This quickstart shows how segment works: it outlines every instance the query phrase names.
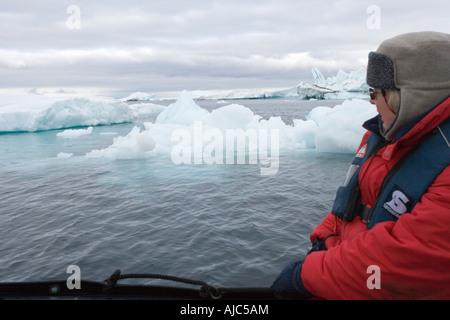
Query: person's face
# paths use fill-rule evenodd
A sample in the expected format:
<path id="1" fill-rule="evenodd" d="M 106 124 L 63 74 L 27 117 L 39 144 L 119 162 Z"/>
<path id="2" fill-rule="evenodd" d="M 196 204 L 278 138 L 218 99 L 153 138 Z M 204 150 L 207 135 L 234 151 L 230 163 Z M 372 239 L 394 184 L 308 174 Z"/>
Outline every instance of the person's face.
<path id="1" fill-rule="evenodd" d="M 388 105 L 387 102 L 389 99 L 389 91 L 385 91 L 386 95 L 384 97 L 381 90 L 379 89 L 371 89 L 370 93 L 370 103 L 375 104 L 377 110 L 381 117 L 382 123 L 383 128 L 386 129 L 390 127 L 396 116 L 396 113 L 391 110 Z"/>

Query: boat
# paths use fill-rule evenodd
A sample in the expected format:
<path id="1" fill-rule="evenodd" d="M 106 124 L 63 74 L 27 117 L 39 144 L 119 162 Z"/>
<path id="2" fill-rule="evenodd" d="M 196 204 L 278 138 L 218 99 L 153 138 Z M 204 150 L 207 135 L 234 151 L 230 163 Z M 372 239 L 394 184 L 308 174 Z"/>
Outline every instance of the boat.
<path id="1" fill-rule="evenodd" d="M 98 299 L 112 300 L 116 299 L 161 300 L 277 300 L 270 288 L 234 287 L 236 288 L 216 287 L 212 286 L 205 282 L 201 281 L 160 274 L 122 274 L 120 270 L 116 270 L 110 277 L 103 281 L 79 280 L 79 284 L 75 288 L 69 284 L 70 279 L 58 281 L 14 282 L 0 282 L 0 300 L 13 300 L 28 299 L 33 300 L 54 299 L 75 300 L 90 299 L 94 300 Z M 125 279 L 157 279 L 173 281 L 184 284 L 179 286 L 159 285 L 125 284 L 117 283 Z"/>

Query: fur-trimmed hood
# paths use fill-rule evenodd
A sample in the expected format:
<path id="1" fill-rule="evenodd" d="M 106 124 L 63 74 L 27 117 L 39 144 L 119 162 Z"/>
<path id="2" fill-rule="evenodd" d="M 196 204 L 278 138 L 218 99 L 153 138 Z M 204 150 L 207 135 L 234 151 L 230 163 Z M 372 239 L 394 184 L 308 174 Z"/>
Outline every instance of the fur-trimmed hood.
<path id="1" fill-rule="evenodd" d="M 408 33 L 394 37 L 383 42 L 376 51 L 369 54 L 369 61 L 367 71 L 367 84 L 375 88 L 385 89 L 400 88 L 400 106 L 396 117 L 391 126 L 382 133 L 387 140 L 395 140 L 399 131 L 419 117 L 427 112 L 444 100 L 450 95 L 450 34 L 429 31 L 425 32 Z"/>

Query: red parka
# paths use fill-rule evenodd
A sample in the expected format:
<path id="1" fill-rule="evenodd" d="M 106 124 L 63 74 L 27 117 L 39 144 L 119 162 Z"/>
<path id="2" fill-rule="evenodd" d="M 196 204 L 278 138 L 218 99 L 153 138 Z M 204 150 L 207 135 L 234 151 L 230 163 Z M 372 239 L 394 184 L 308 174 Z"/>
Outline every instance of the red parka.
<path id="1" fill-rule="evenodd" d="M 315 228 L 310 237 L 311 241 L 317 238 L 323 239 L 328 237 L 326 241 L 327 250 L 310 253 L 306 258 L 301 269 L 301 275 L 304 287 L 316 297 L 327 299 L 450 299 L 450 167 L 447 167 L 434 181 L 410 213 L 404 214 L 396 221 L 380 222 L 370 229 L 358 216 L 352 222 L 343 222 L 329 212 L 321 224 Z M 359 179 L 363 204 L 373 206 L 385 175 L 419 139 L 435 128 L 450 116 L 450 98 L 447 98 L 402 137 L 396 141 L 385 146 L 363 165 L 359 174 Z M 375 288 L 371 284 L 374 277 L 378 277 L 380 288 Z M 368 136 L 369 132 L 363 137 L 362 146 Z"/>

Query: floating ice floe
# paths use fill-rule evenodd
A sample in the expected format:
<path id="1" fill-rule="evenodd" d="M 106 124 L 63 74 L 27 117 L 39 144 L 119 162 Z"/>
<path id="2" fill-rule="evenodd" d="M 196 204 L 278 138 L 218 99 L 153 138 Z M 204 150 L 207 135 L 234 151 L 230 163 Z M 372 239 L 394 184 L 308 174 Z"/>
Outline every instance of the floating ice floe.
<path id="1" fill-rule="evenodd" d="M 57 154 L 57 159 L 68 159 L 72 157 L 73 155 L 73 153 L 69 153 L 61 152 Z"/>
<path id="2" fill-rule="evenodd" d="M 123 159 L 138 159 L 147 157 L 147 152 L 152 151 L 155 146 L 155 142 L 150 133 L 136 126 L 125 136 L 114 137 L 113 144 L 106 148 L 98 150 L 93 150 L 86 154 L 86 158 L 100 158 Z"/>
<path id="3" fill-rule="evenodd" d="M 135 126 L 128 135 L 114 138 L 113 144 L 106 148 L 89 152 L 85 157 L 92 158 L 108 158 L 112 159 L 147 158 L 163 154 L 173 156 L 175 149 L 177 157 L 187 150 L 192 156 L 192 164 L 196 161 L 195 156 L 215 155 L 214 160 L 219 161 L 217 154 L 226 156 L 228 143 L 227 138 L 232 134 L 238 147 L 240 136 L 245 138 L 240 142 L 247 143 L 247 151 L 251 152 L 251 145 L 261 147 L 261 138 L 268 139 L 265 143 L 270 145 L 270 133 L 276 131 L 278 137 L 277 152 L 282 152 L 288 150 L 314 149 L 320 152 L 345 153 L 354 154 L 365 131 L 361 126 L 364 121 L 376 115 L 376 108 L 366 100 L 355 99 L 346 101 L 332 108 L 328 107 L 316 107 L 303 119 L 293 119 L 293 125 L 285 124 L 280 117 L 272 117 L 268 119 L 264 119 L 245 106 L 237 104 L 225 105 L 210 112 L 198 106 L 188 93 L 184 92 L 179 99 L 160 113 L 154 122 L 145 122 L 143 127 Z M 272 149 L 266 154 L 271 154 Z M 252 142 L 253 136 L 256 140 Z"/>
<path id="4" fill-rule="evenodd" d="M 90 127 L 86 129 L 67 129 L 57 134 L 58 137 L 67 138 L 76 138 L 78 137 L 92 134 L 93 130 L 93 127 Z"/>
<path id="5" fill-rule="evenodd" d="M 37 94 L 22 94 L 0 93 L 0 132 L 15 132 L 26 131 L 30 132 L 43 130 L 60 129 L 83 126 L 91 126 L 112 124 L 130 122 L 138 117 L 138 112 L 129 107 L 127 103 L 113 99 L 101 98 L 81 98 L 59 99 Z"/>

